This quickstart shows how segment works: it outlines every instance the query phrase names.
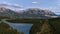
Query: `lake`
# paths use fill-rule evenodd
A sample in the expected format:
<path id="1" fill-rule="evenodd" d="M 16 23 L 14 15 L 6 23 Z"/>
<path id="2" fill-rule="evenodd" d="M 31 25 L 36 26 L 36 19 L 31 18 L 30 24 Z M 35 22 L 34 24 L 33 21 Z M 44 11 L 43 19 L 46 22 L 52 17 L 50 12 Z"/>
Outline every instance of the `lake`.
<path id="1" fill-rule="evenodd" d="M 5 21 L 8 19 L 2 19 L 1 21 L 8 24 L 12 27 L 20 32 L 23 32 L 25 34 L 29 34 L 29 32 L 33 24 L 21 23 L 13 23 Z"/>
<path id="2" fill-rule="evenodd" d="M 24 34 L 29 34 L 29 32 L 33 24 L 29 24 L 19 23 L 9 23 L 11 22 L 7 23 L 8 24 L 12 27 L 20 32 L 24 32 Z"/>

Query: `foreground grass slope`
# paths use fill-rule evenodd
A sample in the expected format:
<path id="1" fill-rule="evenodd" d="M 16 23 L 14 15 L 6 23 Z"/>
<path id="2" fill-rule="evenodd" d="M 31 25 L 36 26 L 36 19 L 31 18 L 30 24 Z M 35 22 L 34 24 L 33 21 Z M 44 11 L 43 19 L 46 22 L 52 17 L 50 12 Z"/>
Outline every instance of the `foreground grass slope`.
<path id="1" fill-rule="evenodd" d="M 20 34 L 20 32 L 19 32 L 15 29 L 14 29 L 7 24 L 2 22 L 1 24 L 0 22 L 0 34 Z"/>

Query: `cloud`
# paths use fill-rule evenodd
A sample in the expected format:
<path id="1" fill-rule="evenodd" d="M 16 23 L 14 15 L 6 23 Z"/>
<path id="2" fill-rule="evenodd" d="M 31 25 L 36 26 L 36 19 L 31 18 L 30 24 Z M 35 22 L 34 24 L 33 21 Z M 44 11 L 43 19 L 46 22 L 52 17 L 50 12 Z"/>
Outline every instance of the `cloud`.
<path id="1" fill-rule="evenodd" d="M 60 15 L 60 0 L 57 0 L 55 6 L 52 8 L 54 12 L 58 15 Z"/>
<path id="2" fill-rule="evenodd" d="M 0 2 L 0 4 L 7 4 L 7 2 Z"/>
<path id="3" fill-rule="evenodd" d="M 32 2 L 32 4 L 39 4 L 39 2 Z"/>
<path id="4" fill-rule="evenodd" d="M 6 2 L 0 2 L 0 6 L 8 6 L 8 3 Z"/>
<path id="5" fill-rule="evenodd" d="M 6 2 L 0 2 L 0 6 L 6 6 L 18 8 L 24 7 L 18 4 L 14 4 Z"/>
<path id="6" fill-rule="evenodd" d="M 45 15 L 45 16 L 53 18 L 56 18 L 60 16 L 55 16 Z"/>
<path id="7" fill-rule="evenodd" d="M 11 6 L 15 7 L 16 8 L 21 8 L 22 6 L 18 4 L 12 4 Z"/>
<path id="8" fill-rule="evenodd" d="M 0 2 L 0 6 L 12 6 L 13 4 L 6 2 Z"/>

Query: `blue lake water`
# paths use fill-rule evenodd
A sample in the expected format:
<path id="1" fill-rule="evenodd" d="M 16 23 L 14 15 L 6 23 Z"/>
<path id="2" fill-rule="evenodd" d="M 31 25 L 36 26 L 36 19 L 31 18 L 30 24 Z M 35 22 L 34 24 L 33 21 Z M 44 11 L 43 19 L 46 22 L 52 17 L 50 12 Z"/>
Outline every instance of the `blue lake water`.
<path id="1" fill-rule="evenodd" d="M 19 23 L 8 23 L 9 25 L 20 32 L 24 32 L 24 34 L 29 34 L 29 32 L 33 24 L 29 24 Z"/>

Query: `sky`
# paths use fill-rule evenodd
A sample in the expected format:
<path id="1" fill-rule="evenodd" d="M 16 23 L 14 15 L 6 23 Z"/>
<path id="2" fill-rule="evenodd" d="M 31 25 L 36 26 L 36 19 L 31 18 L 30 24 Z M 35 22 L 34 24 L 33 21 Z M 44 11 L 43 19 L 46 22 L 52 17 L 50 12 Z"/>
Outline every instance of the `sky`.
<path id="1" fill-rule="evenodd" d="M 22 10 L 28 8 L 37 8 L 46 9 L 50 10 L 58 15 L 60 15 L 60 0 L 0 0 L 0 6 L 3 6 L 13 10 Z"/>

